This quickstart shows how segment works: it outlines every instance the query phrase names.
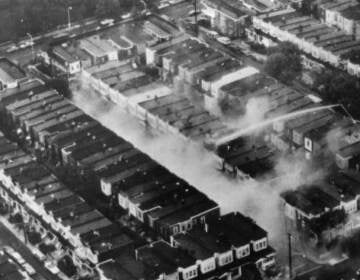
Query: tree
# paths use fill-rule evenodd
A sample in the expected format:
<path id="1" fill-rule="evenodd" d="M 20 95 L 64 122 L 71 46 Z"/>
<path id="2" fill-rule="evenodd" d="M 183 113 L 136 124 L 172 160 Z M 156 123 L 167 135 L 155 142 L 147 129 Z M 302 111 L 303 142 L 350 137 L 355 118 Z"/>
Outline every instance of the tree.
<path id="1" fill-rule="evenodd" d="M 344 239 L 341 244 L 341 247 L 344 252 L 349 255 L 350 258 L 358 258 L 360 255 L 360 250 L 359 252 L 360 244 L 360 232 L 358 231 L 351 236 L 347 238 Z"/>
<path id="2" fill-rule="evenodd" d="M 334 228 L 339 225 L 342 224 L 346 223 L 347 219 L 347 215 L 343 209 L 336 209 L 338 210 L 333 210 L 326 213 L 322 215 L 318 218 L 315 218 L 309 221 L 308 223 L 311 230 L 318 235 L 321 235 L 322 232 L 326 230 Z"/>
<path id="3" fill-rule="evenodd" d="M 314 82 L 314 90 L 318 92 L 321 97 L 326 101 L 330 103 L 340 103 L 345 106 L 348 111 L 356 118 L 360 118 L 360 114 L 359 110 L 360 106 L 360 98 L 359 94 L 360 88 L 360 83 L 358 78 L 352 76 L 344 72 L 337 70 L 329 70 L 327 69 L 317 75 Z"/>
<path id="4" fill-rule="evenodd" d="M 359 64 L 360 62 L 360 51 L 358 50 L 352 50 L 340 56 L 344 60 L 351 60 L 349 61 L 355 64 Z"/>
<path id="5" fill-rule="evenodd" d="M 297 76 L 301 74 L 302 69 L 301 56 L 300 50 L 293 44 L 289 42 L 284 42 L 275 47 L 270 48 L 268 52 L 269 56 L 265 65 L 265 71 L 270 75 L 276 78 L 285 83 L 291 83 Z"/>

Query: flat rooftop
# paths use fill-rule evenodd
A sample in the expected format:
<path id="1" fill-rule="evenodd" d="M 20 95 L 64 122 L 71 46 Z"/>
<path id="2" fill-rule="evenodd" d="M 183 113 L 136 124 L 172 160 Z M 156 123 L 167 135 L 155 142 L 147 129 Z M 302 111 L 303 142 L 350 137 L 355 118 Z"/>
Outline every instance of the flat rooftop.
<path id="1" fill-rule="evenodd" d="M 18 80 L 25 78 L 26 76 L 25 72 L 19 67 L 15 64 L 9 60 L 5 58 L 0 58 L 0 80 L 5 83 L 11 83 Z"/>
<path id="2" fill-rule="evenodd" d="M 192 256 L 185 252 L 179 249 L 171 247 L 170 245 L 164 241 L 158 241 L 151 244 L 141 248 L 137 249 L 138 255 L 138 259 L 142 262 L 155 270 L 160 274 L 164 273 L 167 275 L 174 273 L 179 267 L 186 268 L 195 264 L 196 260 Z"/>
<path id="3" fill-rule="evenodd" d="M 321 187 L 314 185 L 308 186 L 303 186 L 294 191 L 287 191 L 281 195 L 286 202 L 292 206 L 297 208 L 307 214 L 318 215 L 324 213 L 325 211 L 333 209 L 341 203 L 337 199 L 325 192 L 321 190 Z"/>

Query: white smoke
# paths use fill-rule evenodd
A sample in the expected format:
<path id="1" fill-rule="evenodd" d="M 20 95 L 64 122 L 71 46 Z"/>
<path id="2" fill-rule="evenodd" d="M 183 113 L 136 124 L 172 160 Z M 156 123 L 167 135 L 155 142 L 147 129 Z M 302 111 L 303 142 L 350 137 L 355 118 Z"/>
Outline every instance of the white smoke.
<path id="1" fill-rule="evenodd" d="M 264 121 L 266 113 L 269 111 L 270 107 L 270 101 L 268 97 L 264 96 L 262 97 L 258 97 L 250 98 L 247 103 L 245 107 L 245 114 L 239 118 L 235 120 L 229 120 L 227 123 L 232 127 L 243 129 L 247 127 L 252 126 L 259 123 Z"/>
<path id="2" fill-rule="evenodd" d="M 302 183 L 306 183 L 308 177 L 303 175 L 308 167 L 301 158 L 296 155 L 292 157 L 279 159 L 275 169 L 275 179 L 270 179 L 266 176 L 259 181 L 250 179 L 243 181 L 225 176 L 217 170 L 218 166 L 212 153 L 205 149 L 200 143 L 188 142 L 175 135 L 151 135 L 137 119 L 117 106 L 101 98 L 91 90 L 85 87 L 74 90 L 73 102 L 79 107 L 123 138 L 132 143 L 136 147 L 185 180 L 219 204 L 223 213 L 238 211 L 250 216 L 270 233 L 270 239 L 277 244 L 281 244 L 284 232 L 282 227 L 283 225 L 282 214 L 279 206 L 280 202 L 279 195 L 282 191 L 295 188 Z"/>
<path id="3" fill-rule="evenodd" d="M 327 133 L 326 138 L 327 145 L 329 149 L 332 153 L 336 153 L 341 147 L 342 145 L 344 133 L 343 129 L 339 127 L 336 128 L 331 130 Z"/>

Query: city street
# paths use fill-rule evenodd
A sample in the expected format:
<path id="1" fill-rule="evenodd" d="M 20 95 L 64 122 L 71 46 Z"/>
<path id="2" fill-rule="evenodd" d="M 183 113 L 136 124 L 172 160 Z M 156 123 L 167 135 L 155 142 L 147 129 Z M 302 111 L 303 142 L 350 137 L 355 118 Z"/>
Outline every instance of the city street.
<path id="1" fill-rule="evenodd" d="M 33 266 L 37 273 L 36 275 L 32 276 L 34 280 L 60 280 L 59 276 L 54 275 L 44 267 L 44 266 L 21 241 L 10 231 L 0 222 L 0 248 L 5 246 L 9 246 L 20 253 L 25 260 L 32 266 Z"/>

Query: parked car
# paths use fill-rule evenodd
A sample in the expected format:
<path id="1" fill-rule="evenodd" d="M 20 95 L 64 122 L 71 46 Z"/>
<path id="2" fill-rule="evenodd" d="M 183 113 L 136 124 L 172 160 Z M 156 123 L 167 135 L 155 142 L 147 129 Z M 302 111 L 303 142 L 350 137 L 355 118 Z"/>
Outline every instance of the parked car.
<path id="1" fill-rule="evenodd" d="M 219 33 L 215 31 L 211 30 L 210 30 L 206 32 L 207 35 L 212 38 L 218 38 L 219 37 Z"/>
<path id="2" fill-rule="evenodd" d="M 5 51 L 8 53 L 10 53 L 15 51 L 19 49 L 20 48 L 15 45 L 12 46 Z"/>
<path id="3" fill-rule="evenodd" d="M 22 43 L 19 45 L 20 50 L 21 49 L 24 49 L 28 47 L 32 46 L 35 44 L 31 41 L 27 41 Z"/>
<path id="4" fill-rule="evenodd" d="M 216 38 L 218 42 L 219 42 L 225 45 L 230 45 L 231 43 L 231 39 L 227 37 L 223 36 L 219 37 Z"/>
<path id="5" fill-rule="evenodd" d="M 56 264 L 55 264 L 50 261 L 45 261 L 44 265 L 46 269 L 47 268 L 51 273 L 55 274 L 58 274 L 60 271 Z"/>
<path id="6" fill-rule="evenodd" d="M 110 19 L 105 19 L 101 21 L 100 20 L 100 24 L 105 25 L 113 25 L 115 20 L 113 19 L 112 19 L 108 18 Z"/>
<path id="7" fill-rule="evenodd" d="M 20 265 L 24 265 L 26 262 L 24 258 L 17 252 L 13 252 L 11 255 L 11 257 L 13 257 Z"/>
<path id="8" fill-rule="evenodd" d="M 194 16 L 196 14 L 198 15 L 202 12 L 198 10 L 197 11 L 193 10 L 192 10 L 188 12 L 188 16 Z"/>
<path id="9" fill-rule="evenodd" d="M 121 16 L 122 19 L 128 19 L 133 15 L 131 13 L 127 13 L 127 14 Z"/>
<path id="10" fill-rule="evenodd" d="M 30 276 L 35 275 L 36 273 L 35 269 L 34 269 L 30 264 L 26 263 L 22 265 L 23 267 Z"/>

